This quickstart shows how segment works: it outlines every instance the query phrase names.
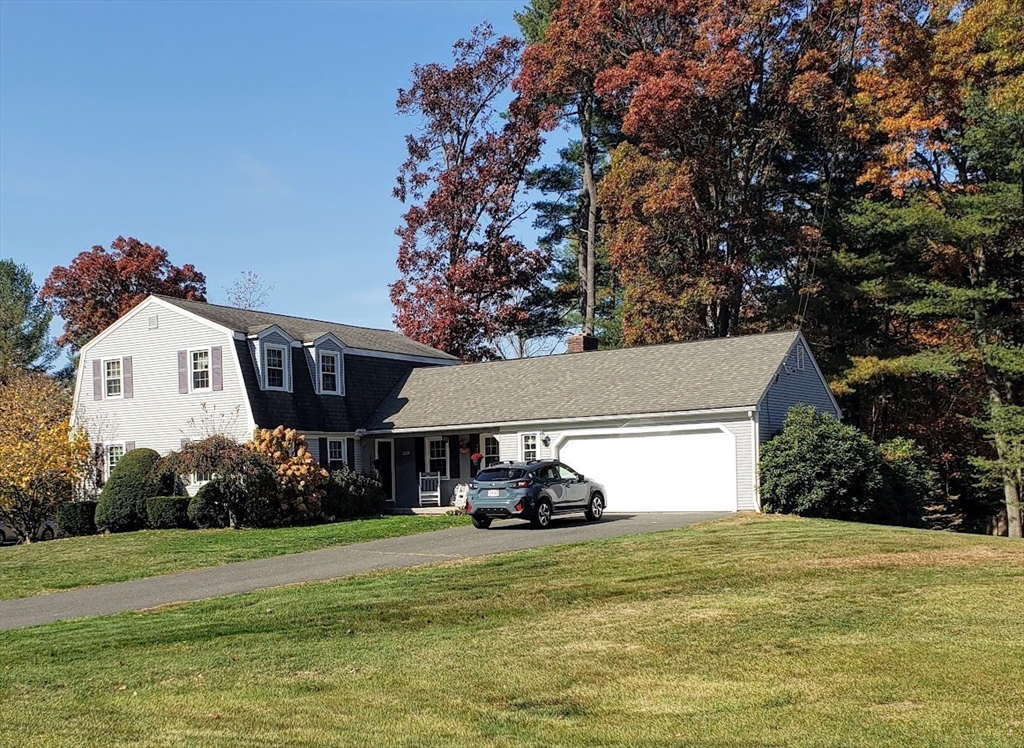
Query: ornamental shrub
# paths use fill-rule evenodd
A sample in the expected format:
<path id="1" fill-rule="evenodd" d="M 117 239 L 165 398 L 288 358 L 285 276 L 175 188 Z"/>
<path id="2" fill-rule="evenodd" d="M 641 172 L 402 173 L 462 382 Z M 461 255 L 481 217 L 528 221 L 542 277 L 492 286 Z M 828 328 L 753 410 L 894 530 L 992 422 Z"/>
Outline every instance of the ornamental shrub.
<path id="1" fill-rule="evenodd" d="M 783 430 L 763 448 L 760 463 L 762 505 L 766 512 L 799 514 L 805 516 L 890 524 L 920 525 L 924 497 L 933 490 L 934 479 L 924 465 L 921 452 L 908 439 L 890 443 L 885 447 L 877 446 L 866 434 L 811 406 L 794 406 L 787 415 Z"/>
<path id="2" fill-rule="evenodd" d="M 189 501 L 187 509 L 187 517 L 197 527 L 206 529 L 227 527 L 229 523 L 227 501 L 219 480 L 212 480 L 201 486 L 195 496 Z"/>
<path id="3" fill-rule="evenodd" d="M 98 529 L 113 532 L 121 532 L 142 529 L 147 524 L 146 499 L 152 496 L 168 494 L 173 492 L 175 484 L 174 475 L 158 471 L 157 467 L 160 463 L 160 455 L 152 449 L 140 448 L 127 453 L 119 461 L 112 471 L 109 479 L 101 491 L 96 509 L 95 522 Z"/>
<path id="4" fill-rule="evenodd" d="M 63 536 L 82 536 L 96 534 L 97 530 L 95 522 L 95 517 L 97 502 L 90 500 L 63 504 L 57 508 L 55 520 Z"/>
<path id="5" fill-rule="evenodd" d="M 188 497 L 170 496 L 149 497 L 146 501 L 148 524 L 151 529 L 172 529 L 187 528 L 193 526 L 187 514 L 191 501 Z"/>
<path id="6" fill-rule="evenodd" d="M 331 472 L 329 481 L 325 485 L 325 494 L 322 500 L 322 512 L 329 521 L 336 521 L 349 518 L 379 514 L 385 500 L 385 494 L 382 483 L 376 472 L 370 475 L 357 472 L 346 467 Z"/>

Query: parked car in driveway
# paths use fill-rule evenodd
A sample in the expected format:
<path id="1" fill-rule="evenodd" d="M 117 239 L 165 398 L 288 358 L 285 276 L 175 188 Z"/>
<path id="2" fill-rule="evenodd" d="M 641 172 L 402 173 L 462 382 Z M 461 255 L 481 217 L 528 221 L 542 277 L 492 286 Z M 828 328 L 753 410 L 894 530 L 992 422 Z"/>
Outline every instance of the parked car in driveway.
<path id="1" fill-rule="evenodd" d="M 519 518 L 529 520 L 536 528 L 547 528 L 555 515 L 583 512 L 588 520 L 595 521 L 601 519 L 606 505 L 606 493 L 602 485 L 585 477 L 563 463 L 552 460 L 498 463 L 481 470 L 470 484 L 467 499 L 466 511 L 471 517 L 475 527 L 486 530 L 495 519 Z"/>
<path id="2" fill-rule="evenodd" d="M 48 520 L 40 524 L 32 540 L 40 541 L 51 540 L 58 535 L 57 525 L 53 522 Z M 19 541 L 18 535 L 13 528 L 0 520 L 0 545 L 5 544 L 13 544 Z"/>

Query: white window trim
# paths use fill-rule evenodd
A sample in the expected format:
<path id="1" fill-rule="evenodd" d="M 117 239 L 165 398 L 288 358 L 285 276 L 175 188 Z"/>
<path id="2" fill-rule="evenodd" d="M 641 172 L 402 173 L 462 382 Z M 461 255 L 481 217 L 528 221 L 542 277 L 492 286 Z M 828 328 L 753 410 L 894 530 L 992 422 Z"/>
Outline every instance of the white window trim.
<path id="1" fill-rule="evenodd" d="M 208 392 L 212 391 L 213 379 L 213 370 L 212 351 L 210 347 L 191 349 L 187 350 L 188 362 L 189 392 Z M 204 387 L 194 387 L 194 375 L 195 374 L 193 353 L 207 353 L 207 361 L 209 365 L 208 371 L 208 386 Z"/>
<path id="2" fill-rule="evenodd" d="M 533 460 L 540 460 L 540 443 L 539 432 L 526 432 L 519 435 L 519 451 L 521 461 L 527 461 L 525 445 L 526 437 L 532 436 L 534 439 L 534 449 L 536 454 Z"/>
<path id="3" fill-rule="evenodd" d="M 481 436 L 481 454 L 483 458 L 482 461 L 481 469 L 488 467 L 501 461 L 501 444 L 496 434 L 490 433 L 483 433 Z M 492 464 L 487 462 L 488 457 L 486 449 L 488 439 L 492 440 L 497 444 L 498 450 L 495 461 Z"/>
<path id="4" fill-rule="evenodd" d="M 351 465 L 348 465 L 348 451 L 347 438 L 343 438 L 337 439 L 327 438 L 327 463 L 338 461 L 344 462 L 349 469 L 353 469 Z M 342 455 L 339 461 L 331 458 L 331 444 L 341 444 L 341 449 Z"/>
<path id="5" fill-rule="evenodd" d="M 262 352 L 264 377 L 264 386 L 266 390 L 285 391 L 289 391 L 289 379 L 288 374 L 289 368 L 289 360 L 290 346 L 276 344 L 265 343 L 261 344 Z M 268 352 L 273 349 L 281 351 L 282 359 L 282 387 L 274 386 L 269 383 L 269 379 Z"/>
<path id="6" fill-rule="evenodd" d="M 336 351 L 319 351 L 317 357 L 317 371 L 320 394 L 334 394 L 339 395 L 343 394 L 342 364 L 341 353 Z M 336 389 L 326 389 L 323 384 L 323 371 L 322 367 L 323 359 L 328 357 L 333 358 L 335 362 L 335 371 Z"/>
<path id="7" fill-rule="evenodd" d="M 122 451 L 119 460 L 124 458 L 125 454 L 127 453 L 125 449 L 125 442 L 108 442 L 103 444 L 103 458 L 104 462 L 103 467 L 105 479 L 105 482 L 110 480 L 110 475 L 113 468 L 110 464 L 109 454 L 112 447 L 120 447 Z"/>
<path id="8" fill-rule="evenodd" d="M 447 480 L 449 477 L 450 456 L 449 451 L 449 441 L 447 437 L 424 437 L 425 463 L 425 468 L 426 472 L 431 472 L 431 465 L 430 446 L 431 442 L 435 442 L 439 441 L 443 443 L 445 452 L 444 461 L 445 469 L 440 475 L 441 480 Z"/>
<path id="9" fill-rule="evenodd" d="M 200 486 L 205 484 L 211 481 L 216 475 L 210 472 L 211 477 L 208 479 L 200 479 L 198 473 L 193 473 L 189 475 L 190 485 Z"/>
<path id="10" fill-rule="evenodd" d="M 124 367 L 123 358 L 117 357 L 110 357 L 112 358 L 101 359 L 101 365 L 103 380 L 103 387 L 102 392 L 104 400 L 109 399 L 124 399 Z M 107 375 L 107 362 L 118 362 L 120 374 L 118 378 L 120 382 L 120 390 L 119 394 L 113 395 L 109 395 L 107 389 L 107 384 L 110 379 Z"/>

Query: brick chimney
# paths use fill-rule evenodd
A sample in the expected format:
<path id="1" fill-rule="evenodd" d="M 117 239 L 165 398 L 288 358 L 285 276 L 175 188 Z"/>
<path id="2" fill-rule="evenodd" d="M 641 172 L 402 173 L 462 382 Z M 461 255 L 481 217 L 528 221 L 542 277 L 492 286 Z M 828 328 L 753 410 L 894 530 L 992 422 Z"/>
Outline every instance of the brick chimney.
<path id="1" fill-rule="evenodd" d="M 568 353 L 578 353 L 588 351 L 593 351 L 598 349 L 598 338 L 592 335 L 580 334 L 571 335 L 567 340 L 567 349 Z"/>

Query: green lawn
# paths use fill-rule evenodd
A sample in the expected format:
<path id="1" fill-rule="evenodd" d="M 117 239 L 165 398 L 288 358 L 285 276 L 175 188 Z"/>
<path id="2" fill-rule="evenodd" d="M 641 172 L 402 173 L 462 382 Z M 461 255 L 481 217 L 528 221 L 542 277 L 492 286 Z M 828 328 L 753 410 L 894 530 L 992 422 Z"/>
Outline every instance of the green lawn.
<path id="1" fill-rule="evenodd" d="M 127 580 L 242 561 L 441 529 L 469 523 L 467 516 L 390 516 L 311 526 L 268 529 L 224 530 L 161 530 L 72 538 L 0 549 L 0 599 L 23 597 L 79 587 Z"/>
<path id="2" fill-rule="evenodd" d="M 1005 540 L 778 517 L 739 517 L 687 529 L 286 588 L 167 608 L 0 634 L 0 703 L 4 704 L 0 743 L 14 746 L 692 746 L 726 748 L 749 746 L 1024 746 L 1024 594 L 1024 543 Z"/>

